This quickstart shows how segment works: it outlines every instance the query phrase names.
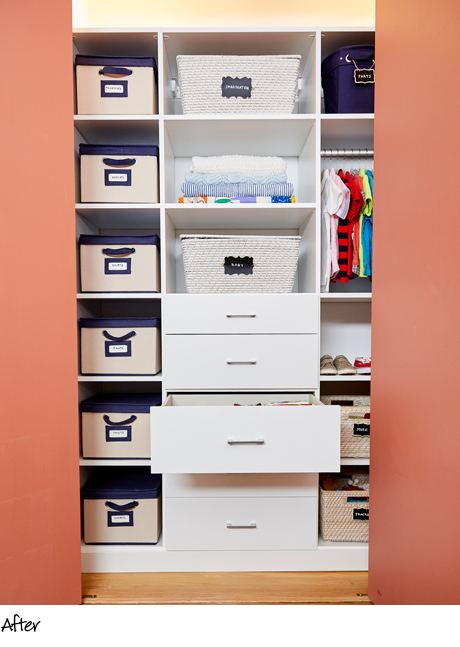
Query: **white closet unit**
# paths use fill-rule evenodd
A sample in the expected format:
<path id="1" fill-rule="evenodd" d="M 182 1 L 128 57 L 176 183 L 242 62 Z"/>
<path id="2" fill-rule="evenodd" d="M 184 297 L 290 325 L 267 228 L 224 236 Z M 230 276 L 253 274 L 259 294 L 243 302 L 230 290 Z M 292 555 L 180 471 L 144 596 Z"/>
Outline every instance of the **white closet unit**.
<path id="1" fill-rule="evenodd" d="M 162 372 L 154 377 L 78 376 L 80 401 L 101 392 L 162 392 L 163 406 L 152 410 L 152 460 L 80 460 L 82 486 L 97 465 L 149 466 L 163 477 L 163 530 L 156 546 L 82 545 L 82 572 L 314 570 L 367 570 L 368 544 L 322 541 L 318 533 L 318 473 L 338 471 L 341 465 L 369 465 L 368 459 L 341 459 L 339 448 L 339 409 L 319 405 L 320 394 L 369 393 L 370 376 L 319 378 L 320 354 L 346 354 L 352 362 L 356 355 L 370 354 L 370 281 L 359 279 L 347 285 L 334 284 L 329 294 L 320 294 L 321 149 L 373 148 L 373 115 L 324 115 L 321 97 L 321 60 L 340 46 L 374 42 L 372 30 L 306 28 L 290 30 L 77 29 L 74 33 L 74 52 L 87 55 L 154 56 L 158 66 L 158 115 L 75 115 L 76 173 L 76 234 L 158 234 L 161 241 L 161 294 L 84 294 L 77 279 L 78 317 L 162 317 Z M 302 58 L 294 115 L 183 115 L 176 63 L 178 54 L 300 54 Z M 292 235 L 301 236 L 300 255 L 292 294 L 187 295 L 179 235 L 199 233 L 218 234 Z M 179 204 L 180 186 L 193 157 L 225 154 L 278 155 L 287 161 L 288 180 L 295 185 L 295 204 Z M 159 204 L 84 204 L 80 202 L 78 144 L 154 144 L 159 146 Z M 315 407 L 236 407 L 232 405 L 302 399 L 317 403 Z"/>

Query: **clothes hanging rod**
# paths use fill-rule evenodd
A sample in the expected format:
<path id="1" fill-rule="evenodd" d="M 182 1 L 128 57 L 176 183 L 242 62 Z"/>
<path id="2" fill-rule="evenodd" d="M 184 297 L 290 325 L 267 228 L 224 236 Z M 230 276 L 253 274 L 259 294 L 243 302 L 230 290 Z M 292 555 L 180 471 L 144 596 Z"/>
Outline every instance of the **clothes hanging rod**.
<path id="1" fill-rule="evenodd" d="M 336 150 L 326 149 L 321 151 L 321 157 L 337 157 L 341 158 L 346 157 L 374 157 L 374 149 L 346 149 Z"/>

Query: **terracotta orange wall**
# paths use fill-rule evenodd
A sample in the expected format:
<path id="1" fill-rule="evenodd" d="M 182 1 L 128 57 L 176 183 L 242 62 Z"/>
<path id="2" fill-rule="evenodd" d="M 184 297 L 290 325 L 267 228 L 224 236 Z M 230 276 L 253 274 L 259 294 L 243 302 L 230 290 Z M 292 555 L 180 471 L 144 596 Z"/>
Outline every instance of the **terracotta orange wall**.
<path id="1" fill-rule="evenodd" d="M 0 45 L 2 65 L 2 85 L 0 107 L 1 168 L 0 172 L 1 254 L 1 360 L 0 503 L 1 516 L 0 545 L 0 604 L 75 604 L 80 602 L 80 540 L 79 519 L 76 313 L 75 294 L 75 220 L 74 213 L 71 0 L 50 0 L 32 1 L 2 0 L 0 8 Z"/>
<path id="2" fill-rule="evenodd" d="M 458 166 L 460 139 L 458 112 L 460 88 L 454 66 L 460 55 L 460 5 L 457 0 L 377 0 L 376 79 L 374 245 L 373 294 L 372 403 L 370 553 L 370 598 L 377 604 L 460 604 L 459 496 L 460 490 L 460 436 L 459 413 L 460 350 L 459 337 L 460 303 L 458 220 Z"/>

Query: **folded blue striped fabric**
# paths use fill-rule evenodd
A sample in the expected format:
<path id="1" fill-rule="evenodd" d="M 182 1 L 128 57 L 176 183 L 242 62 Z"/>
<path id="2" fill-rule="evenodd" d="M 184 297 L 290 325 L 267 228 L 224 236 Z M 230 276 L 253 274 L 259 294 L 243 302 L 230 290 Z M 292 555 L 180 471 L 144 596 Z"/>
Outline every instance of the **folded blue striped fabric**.
<path id="1" fill-rule="evenodd" d="M 241 183 L 254 184 L 260 184 L 287 183 L 287 173 L 284 172 L 273 175 L 263 175 L 249 176 L 243 173 L 211 173 L 207 174 L 191 173 L 186 174 L 184 180 L 185 183 L 214 185 L 219 184 L 237 184 Z"/>
<path id="2" fill-rule="evenodd" d="M 185 197 L 198 196 L 229 197 L 264 196 L 293 196 L 293 187 L 292 183 L 275 184 L 250 184 L 244 183 L 211 185 L 207 184 L 202 184 L 182 183 L 182 191 Z"/>

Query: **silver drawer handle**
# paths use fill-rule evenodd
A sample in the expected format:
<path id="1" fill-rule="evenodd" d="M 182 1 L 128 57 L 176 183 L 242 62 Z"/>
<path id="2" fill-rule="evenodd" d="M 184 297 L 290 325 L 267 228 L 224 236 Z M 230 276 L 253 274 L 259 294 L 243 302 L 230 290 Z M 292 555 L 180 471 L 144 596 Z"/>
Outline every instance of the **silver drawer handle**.
<path id="1" fill-rule="evenodd" d="M 226 317 L 229 318 L 255 318 L 256 316 L 255 312 L 254 314 L 226 314 Z"/>
<path id="2" fill-rule="evenodd" d="M 257 363 L 256 360 L 252 361 L 228 361 L 227 359 L 227 364 L 230 365 L 254 365 Z"/>
<path id="3" fill-rule="evenodd" d="M 261 445 L 265 443 L 264 439 L 250 440 L 242 440 L 240 441 L 232 439 L 228 439 L 227 442 L 230 445 Z"/>
<path id="4" fill-rule="evenodd" d="M 247 525 L 234 525 L 231 523 L 227 523 L 227 528 L 232 529 L 252 529 L 257 527 L 255 522 Z"/>

